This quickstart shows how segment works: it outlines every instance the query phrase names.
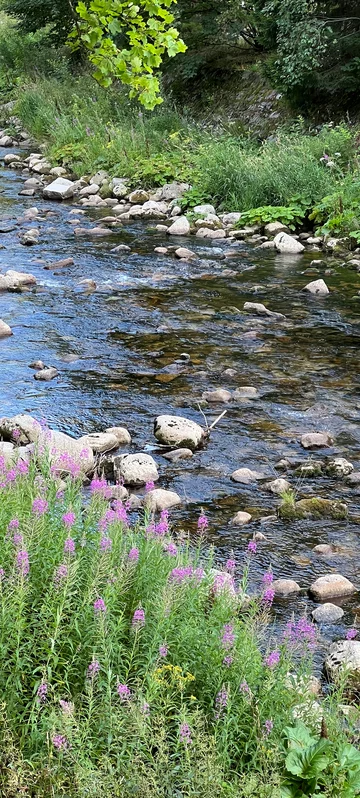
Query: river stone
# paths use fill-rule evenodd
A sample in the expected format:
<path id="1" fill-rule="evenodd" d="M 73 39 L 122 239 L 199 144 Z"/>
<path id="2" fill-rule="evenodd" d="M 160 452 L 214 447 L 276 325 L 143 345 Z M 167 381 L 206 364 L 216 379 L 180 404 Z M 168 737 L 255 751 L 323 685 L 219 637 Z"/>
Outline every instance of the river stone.
<path id="1" fill-rule="evenodd" d="M 321 623 L 334 623 L 339 620 L 343 617 L 344 613 L 343 609 L 331 603 L 324 603 L 312 611 L 311 615 L 316 622 Z"/>
<path id="2" fill-rule="evenodd" d="M 160 415 L 155 419 L 154 426 L 154 435 L 160 443 L 175 446 L 178 448 L 188 448 L 193 450 L 199 447 L 204 438 L 204 430 L 200 425 L 193 421 L 182 416 Z"/>
<path id="3" fill-rule="evenodd" d="M 41 427 L 38 421 L 29 415 L 25 414 L 19 414 L 12 417 L 6 417 L 0 418 L 0 435 L 7 440 L 11 440 L 13 431 L 16 430 L 20 433 L 20 437 L 17 438 L 18 443 L 23 444 L 33 443 L 38 440 L 41 432 Z"/>
<path id="4" fill-rule="evenodd" d="M 20 243 L 25 246 L 31 246 L 35 245 L 39 243 L 39 237 L 40 233 L 39 230 L 34 228 L 34 229 L 24 232 L 20 237 Z"/>
<path id="5" fill-rule="evenodd" d="M 287 230 L 287 226 L 278 221 L 274 221 L 276 222 L 272 222 L 265 225 L 264 230 L 265 234 L 271 236 L 275 236 L 278 234 Z"/>
<path id="6" fill-rule="evenodd" d="M 49 199 L 58 200 L 62 200 L 73 197 L 74 192 L 74 185 L 73 181 L 60 177 L 54 181 L 44 188 L 43 193 L 44 198 Z"/>
<path id="7" fill-rule="evenodd" d="M 159 512 L 179 505 L 182 501 L 180 497 L 176 492 L 159 488 L 149 491 L 146 495 L 144 501 L 144 506 L 152 512 Z"/>
<path id="8" fill-rule="evenodd" d="M 179 448 L 166 453 L 162 453 L 162 456 L 166 459 L 175 462 L 193 457 L 193 453 L 191 449 L 185 448 Z"/>
<path id="9" fill-rule="evenodd" d="M 330 294 L 328 287 L 323 279 L 318 279 L 307 284 L 304 289 L 314 295 L 323 296 Z"/>
<path id="10" fill-rule="evenodd" d="M 41 430 L 38 439 L 38 445 L 40 453 L 43 450 L 47 451 L 54 470 L 63 475 L 71 472 L 71 464 L 73 463 L 79 468 L 82 473 L 87 474 L 93 471 L 95 463 L 92 449 L 87 445 L 80 441 L 72 438 L 68 435 L 59 431 L 53 430 Z"/>
<path id="11" fill-rule="evenodd" d="M 1 319 L 0 320 L 0 338 L 3 338 L 9 336 L 13 334 L 10 326 L 5 322 Z"/>
<path id="12" fill-rule="evenodd" d="M 175 249 L 175 256 L 180 259 L 191 259 L 197 257 L 196 254 L 192 251 L 186 248 L 182 247 Z M 158 248 L 154 251 L 158 251 L 162 248 Z"/>
<path id="13" fill-rule="evenodd" d="M 124 444 L 131 444 L 131 438 L 130 434 L 126 428 L 122 427 L 112 427 L 106 429 L 106 433 L 113 434 L 116 438 L 118 446 Z"/>
<path id="14" fill-rule="evenodd" d="M 271 311 L 262 303 L 244 302 L 244 310 L 248 310 L 253 312 L 258 315 L 262 315 L 266 316 L 280 319 L 284 319 L 285 317 L 283 314 Z"/>
<path id="15" fill-rule="evenodd" d="M 352 640 L 344 640 L 336 642 L 330 647 L 330 651 L 325 660 L 324 666 L 328 677 L 333 680 L 337 677 L 342 669 L 346 667 L 347 681 L 358 688 L 360 681 L 360 641 Z"/>
<path id="16" fill-rule="evenodd" d="M 141 205 L 148 201 L 150 197 L 149 196 L 148 192 L 142 189 L 138 189 L 131 192 L 128 197 L 129 202 L 135 205 Z"/>
<path id="17" fill-rule="evenodd" d="M 282 478 L 278 478 L 270 482 L 265 485 L 266 489 L 271 491 L 272 493 L 280 495 L 291 489 L 291 485 L 286 479 Z"/>
<path id="18" fill-rule="evenodd" d="M 40 360 L 36 360 L 38 361 L 33 361 L 29 364 L 29 368 L 36 370 L 43 370 L 45 367 L 44 362 Z"/>
<path id="19" fill-rule="evenodd" d="M 329 432 L 314 432 L 310 433 L 303 434 L 300 440 L 301 445 L 306 449 L 310 449 L 324 447 L 328 447 L 333 444 L 333 440 Z"/>
<path id="20" fill-rule="evenodd" d="M 272 583 L 272 587 L 275 592 L 275 595 L 281 597 L 287 597 L 290 595 L 300 592 L 301 588 L 299 584 L 295 581 L 291 579 L 284 579 L 277 579 Z"/>
<path id="21" fill-rule="evenodd" d="M 264 474 L 260 472 L 253 471 L 248 468 L 241 468 L 234 471 L 231 475 L 231 479 L 236 482 L 244 484 L 250 484 L 260 479 L 264 478 Z"/>
<path id="22" fill-rule="evenodd" d="M 189 190 L 190 185 L 186 183 L 182 183 L 174 181 L 174 182 L 164 185 L 156 191 L 156 199 L 167 201 L 170 201 L 181 198 L 185 192 Z"/>
<path id="23" fill-rule="evenodd" d="M 202 399 L 203 399 L 210 403 L 226 403 L 230 401 L 232 397 L 231 392 L 225 389 L 220 388 L 212 391 L 207 391 L 202 394 Z"/>
<path id="24" fill-rule="evenodd" d="M 280 232 L 275 236 L 274 240 L 275 246 L 278 252 L 282 254 L 301 254 L 304 250 L 304 245 L 302 244 L 291 236 L 284 232 Z"/>
<path id="25" fill-rule="evenodd" d="M 207 227 L 200 227 L 196 233 L 196 237 L 199 237 L 213 239 L 225 238 L 226 234 L 225 230 L 218 229 L 214 229 Z"/>
<path id="26" fill-rule="evenodd" d="M 321 601 L 337 597 L 352 595 L 356 590 L 355 586 L 345 577 L 340 574 L 327 574 L 327 575 L 320 577 L 311 585 L 309 590 L 312 596 L 317 600 L 321 600 Z"/>
<path id="27" fill-rule="evenodd" d="M 37 283 L 35 276 L 29 273 L 23 273 L 12 270 L 8 270 L 4 275 L 0 275 L 0 290 L 9 290 L 16 289 L 22 286 L 27 285 L 33 285 Z"/>
<path id="28" fill-rule="evenodd" d="M 149 482 L 154 482 L 158 480 L 159 476 L 156 463 L 150 455 L 142 453 L 130 454 L 119 455 L 114 458 L 114 469 L 117 482 L 123 481 L 125 485 L 141 486 Z"/>
<path id="29" fill-rule="evenodd" d="M 233 397 L 235 400 L 240 399 L 253 399 L 258 398 L 259 394 L 256 388 L 252 386 L 242 386 L 237 388 L 236 388 L 233 394 Z"/>
<path id="30" fill-rule="evenodd" d="M 167 233 L 170 235 L 182 236 L 183 235 L 189 235 L 190 231 L 190 224 L 186 216 L 180 216 L 175 219 L 171 226 L 167 228 Z"/>
<path id="31" fill-rule="evenodd" d="M 252 516 L 248 512 L 242 511 L 238 511 L 233 517 L 229 523 L 231 525 L 240 527 L 248 523 L 252 520 Z"/>
<path id="32" fill-rule="evenodd" d="M 110 451 L 117 448 L 118 444 L 117 437 L 116 435 L 109 432 L 100 432 L 98 433 L 94 433 L 83 436 L 78 440 L 84 444 L 85 446 L 89 446 L 94 452 L 98 453 Z"/>
<path id="33" fill-rule="evenodd" d="M 34 379 L 38 380 L 39 381 L 50 381 L 60 374 L 59 373 L 57 369 L 53 367 L 45 367 L 44 369 L 40 370 L 37 371 L 34 375 Z"/>
<path id="34" fill-rule="evenodd" d="M 14 445 L 10 442 L 0 441 L 0 458 L 4 458 L 5 462 L 5 466 L 7 467 L 13 464 L 16 458 L 16 451 Z"/>
<path id="35" fill-rule="evenodd" d="M 330 475 L 340 477 L 344 477 L 349 475 L 353 472 L 354 468 L 353 464 L 348 461 L 344 458 L 336 458 L 328 462 L 326 466 L 326 472 Z"/>
<path id="36" fill-rule="evenodd" d="M 19 161 L 21 160 L 20 156 L 14 153 L 9 153 L 5 155 L 3 160 L 6 165 L 10 164 L 14 162 Z"/>
<path id="37" fill-rule="evenodd" d="M 99 192 L 99 186 L 96 184 L 93 184 L 86 186 L 79 191 L 78 193 L 78 197 L 83 198 L 81 197 L 86 197 L 98 194 Z"/>
<path id="38" fill-rule="evenodd" d="M 311 550 L 315 553 L 320 556 L 334 556 L 337 552 L 337 548 L 332 544 L 318 544 Z"/>
<path id="39" fill-rule="evenodd" d="M 50 171 L 50 173 L 52 176 L 59 177 L 63 177 L 67 174 L 67 170 L 64 167 L 58 166 L 57 167 L 53 167 Z"/>

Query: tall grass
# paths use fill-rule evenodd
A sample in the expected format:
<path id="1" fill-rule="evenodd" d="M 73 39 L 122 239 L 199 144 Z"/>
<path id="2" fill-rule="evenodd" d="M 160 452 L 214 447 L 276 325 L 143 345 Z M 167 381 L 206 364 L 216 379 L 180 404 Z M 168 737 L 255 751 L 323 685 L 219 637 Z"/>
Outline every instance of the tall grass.
<path id="1" fill-rule="evenodd" d="M 0 788 L 2 798 L 18 795 L 108 798 L 141 795 L 149 798 L 235 796 L 278 797 L 284 758 L 282 737 L 284 726 L 294 723 L 294 708 L 318 735 L 318 723 L 306 685 L 310 671 L 314 629 L 304 622 L 298 633 L 274 643 L 268 624 L 271 620 L 271 574 L 267 574 L 259 598 L 246 599 L 252 557 L 256 556 L 256 545 L 251 543 L 239 575 L 230 560 L 225 569 L 214 570 L 213 557 L 172 530 L 166 512 L 159 519 L 145 518 L 130 526 L 126 509 L 120 502 L 108 503 L 111 491 L 104 480 L 93 479 L 89 499 L 85 504 L 80 481 L 70 476 L 61 490 L 46 457 L 37 462 L 7 466 L 0 460 L 0 654 Z M 294 650 L 298 658 L 296 688 L 289 679 Z M 334 709 L 328 723 L 334 734 L 341 734 Z"/>

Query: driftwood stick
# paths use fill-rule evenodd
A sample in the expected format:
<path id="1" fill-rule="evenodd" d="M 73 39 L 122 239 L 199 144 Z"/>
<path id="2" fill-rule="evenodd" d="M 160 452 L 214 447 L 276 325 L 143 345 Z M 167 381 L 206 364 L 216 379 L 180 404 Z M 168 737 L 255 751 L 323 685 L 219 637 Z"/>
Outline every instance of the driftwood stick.
<path id="1" fill-rule="evenodd" d="M 224 410 L 215 420 L 210 426 L 209 429 L 209 431 L 214 428 L 215 425 L 224 417 L 227 412 L 227 410 Z"/>

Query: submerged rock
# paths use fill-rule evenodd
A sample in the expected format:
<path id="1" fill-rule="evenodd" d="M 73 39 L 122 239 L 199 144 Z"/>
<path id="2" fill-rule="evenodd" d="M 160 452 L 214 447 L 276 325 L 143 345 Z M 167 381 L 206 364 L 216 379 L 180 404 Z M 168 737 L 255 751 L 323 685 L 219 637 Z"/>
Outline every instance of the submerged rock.
<path id="1" fill-rule="evenodd" d="M 334 623 L 339 620 L 344 616 L 344 612 L 342 608 L 338 606 L 331 603 L 325 603 L 313 610 L 311 614 L 314 620 L 319 623 Z"/>
<path id="2" fill-rule="evenodd" d="M 244 310 L 251 311 L 258 315 L 262 315 L 276 319 L 285 319 L 285 316 L 283 314 L 271 311 L 262 303 L 244 302 Z"/>
<path id="3" fill-rule="evenodd" d="M 355 586 L 345 577 L 340 574 L 328 574 L 319 578 L 310 586 L 309 593 L 317 600 L 323 601 L 331 598 L 348 596 L 356 592 Z"/>
<path id="4" fill-rule="evenodd" d="M 210 403 L 227 403 L 231 400 L 232 396 L 231 392 L 225 389 L 220 388 L 213 391 L 207 391 L 202 394 L 203 399 Z"/>
<path id="5" fill-rule="evenodd" d="M 278 509 L 279 516 L 284 520 L 298 520 L 306 518 L 317 520 L 323 518 L 327 518 L 341 520 L 347 518 L 348 512 L 347 506 L 339 500 L 331 500 L 320 497 L 313 497 L 300 500 L 296 502 L 284 502 Z"/>
<path id="6" fill-rule="evenodd" d="M 242 386 L 237 388 L 236 388 L 233 394 L 233 399 L 237 400 L 246 399 L 255 399 L 259 396 L 258 392 L 256 388 L 252 386 Z"/>
<path id="7" fill-rule="evenodd" d="M 181 416 L 161 415 L 156 418 L 154 424 L 154 434 L 157 440 L 161 443 L 175 446 L 179 448 L 188 448 L 193 450 L 199 447 L 203 441 L 205 436 L 205 432 L 201 426 L 195 422 L 191 420 Z"/>

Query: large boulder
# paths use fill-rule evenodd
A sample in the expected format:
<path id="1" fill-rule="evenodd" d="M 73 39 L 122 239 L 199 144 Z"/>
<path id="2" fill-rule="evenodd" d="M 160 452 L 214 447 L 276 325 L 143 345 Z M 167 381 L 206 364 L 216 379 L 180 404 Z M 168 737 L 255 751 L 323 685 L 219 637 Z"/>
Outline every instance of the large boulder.
<path id="1" fill-rule="evenodd" d="M 201 204 L 194 207 L 193 210 L 194 213 L 199 215 L 200 216 L 208 216 L 208 214 L 212 214 L 215 215 L 215 209 L 213 205 L 209 204 Z"/>
<path id="2" fill-rule="evenodd" d="M 38 447 L 39 453 L 47 452 L 51 462 L 54 471 L 61 475 L 66 475 L 70 473 L 77 476 L 80 471 L 83 474 L 87 474 L 93 471 L 95 462 L 92 448 L 88 444 L 84 444 L 81 440 L 75 440 L 68 435 L 59 431 L 47 430 L 41 430 L 38 439 Z"/>
<path id="3" fill-rule="evenodd" d="M 152 512 L 159 512 L 177 506 L 181 504 L 181 497 L 175 492 L 158 488 L 150 491 L 146 494 L 144 502 L 145 507 Z"/>
<path id="4" fill-rule="evenodd" d="M 286 231 L 287 229 L 286 225 L 285 225 L 278 221 L 274 221 L 276 222 L 272 222 L 265 225 L 264 230 L 265 234 L 271 236 L 275 236 L 282 232 Z"/>
<path id="5" fill-rule="evenodd" d="M 138 453 L 134 454 L 129 454 L 119 455 L 114 458 L 114 472 L 116 481 L 121 482 L 122 480 L 125 485 L 140 486 L 144 485 L 148 482 L 154 482 L 158 480 L 159 476 L 156 463 L 151 456 L 143 453 Z"/>
<path id="6" fill-rule="evenodd" d="M 131 436 L 127 429 L 123 427 L 112 427 L 106 429 L 106 432 L 115 435 L 117 440 L 117 445 L 127 444 L 131 444 Z"/>
<path id="7" fill-rule="evenodd" d="M 44 198 L 54 200 L 62 200 L 70 198 L 74 195 L 74 185 L 73 181 L 71 181 L 60 176 L 43 189 L 43 194 Z"/>
<path id="8" fill-rule="evenodd" d="M 317 600 L 324 601 L 336 597 L 343 597 L 351 595 L 356 592 L 356 589 L 352 582 L 340 574 L 328 574 L 318 578 L 310 587 L 310 594 Z"/>
<path id="9" fill-rule="evenodd" d="M 171 226 L 167 228 L 167 233 L 170 235 L 180 236 L 189 235 L 190 231 L 190 224 L 186 216 L 180 216 L 175 219 Z"/>
<path id="10" fill-rule="evenodd" d="M 198 424 L 191 420 L 181 416 L 161 415 L 156 418 L 154 424 L 154 435 L 160 443 L 170 445 L 179 448 L 186 448 L 194 450 L 200 446 L 204 439 L 205 434 L 203 428 Z"/>
<path id="11" fill-rule="evenodd" d="M 18 272 L 13 270 L 8 270 L 4 275 L 0 275 L 0 291 L 5 290 L 15 290 L 23 286 L 31 285 L 35 285 L 37 281 L 34 275 L 27 273 Z"/>
<path id="12" fill-rule="evenodd" d="M 304 250 L 304 245 L 299 241 L 284 232 L 280 232 L 275 236 L 274 241 L 275 246 L 276 250 L 282 254 L 301 254 Z"/>
<path id="13" fill-rule="evenodd" d="M 1 319 L 0 320 L 0 338 L 3 338 L 9 336 L 13 334 L 10 326 L 5 322 Z"/>
<path id="14" fill-rule="evenodd" d="M 34 418 L 26 414 L 19 414 L 12 417 L 6 417 L 0 418 L 0 435 L 6 440 L 15 440 L 21 444 L 36 443 L 41 435 L 42 429 L 40 423 Z M 15 430 L 15 437 L 13 434 Z"/>
<path id="15" fill-rule="evenodd" d="M 360 641 L 352 640 L 342 640 L 334 643 L 331 647 L 328 655 L 325 660 L 324 667 L 329 678 L 333 680 L 344 670 L 346 671 L 347 679 L 348 684 L 358 688 L 360 684 Z"/>

